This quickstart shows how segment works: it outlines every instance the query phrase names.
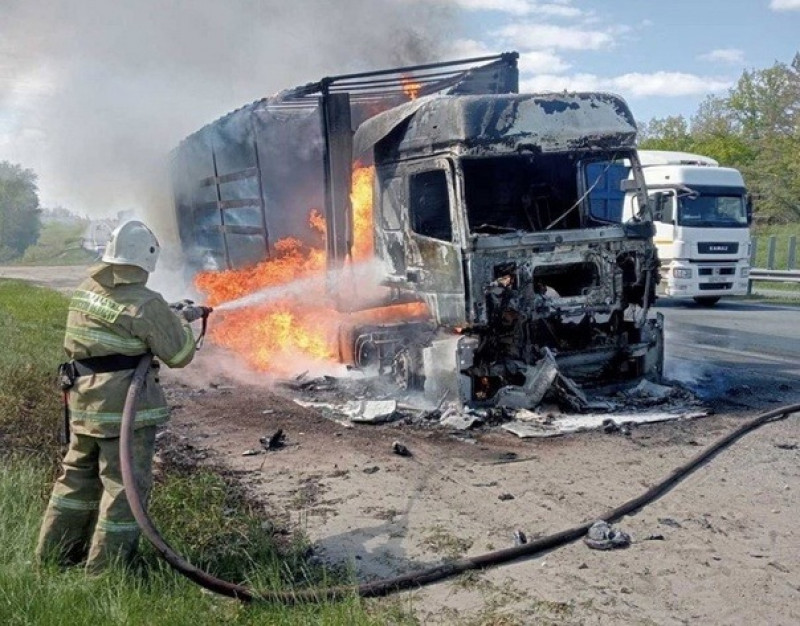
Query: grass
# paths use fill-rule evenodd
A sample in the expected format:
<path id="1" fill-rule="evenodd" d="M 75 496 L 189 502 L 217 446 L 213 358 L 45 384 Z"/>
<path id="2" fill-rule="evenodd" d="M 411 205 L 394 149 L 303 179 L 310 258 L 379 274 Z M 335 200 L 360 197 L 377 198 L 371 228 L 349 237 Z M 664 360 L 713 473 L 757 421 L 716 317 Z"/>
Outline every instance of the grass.
<path id="1" fill-rule="evenodd" d="M 779 269 L 783 270 L 788 269 L 790 236 L 795 236 L 796 248 L 794 269 L 800 269 L 800 223 L 789 223 L 791 224 L 757 226 L 753 228 L 752 235 L 757 238 L 757 245 L 755 261 L 753 267 L 764 269 L 768 267 L 768 255 L 769 237 L 776 236 L 776 242 L 773 269 Z M 759 291 L 778 292 L 786 292 L 786 298 L 769 295 L 769 302 L 797 304 L 797 299 L 800 295 L 800 283 L 764 281 L 754 281 L 753 290 L 756 295 Z"/>
<path id="2" fill-rule="evenodd" d="M 88 226 L 87 220 L 69 223 L 51 222 L 43 223 L 38 242 L 27 249 L 21 258 L 17 259 L 15 263 L 21 265 L 80 265 L 92 263 L 97 255 L 86 250 L 82 246 L 83 238 Z"/>
<path id="3" fill-rule="evenodd" d="M 464 555 L 472 545 L 472 540 L 459 538 L 448 529 L 441 525 L 436 525 L 428 529 L 424 540 L 424 544 L 435 553 L 443 555 L 446 559 L 456 559 Z"/>
<path id="4" fill-rule="evenodd" d="M 758 288 L 755 288 L 754 293 L 750 295 L 742 297 L 744 300 L 759 304 L 765 304 L 800 307 L 800 290 L 791 292 L 787 291 L 785 296 L 779 295 L 776 290 L 772 291 L 768 294 L 758 293 Z M 763 288 L 767 289 L 772 289 L 771 283 Z"/>
<path id="5" fill-rule="evenodd" d="M 800 223 L 789 223 L 791 224 L 757 226 L 753 228 L 752 235 L 758 240 L 755 261 L 752 267 L 763 268 L 768 268 L 768 242 L 770 236 L 775 236 L 776 240 L 774 269 L 786 269 L 789 257 L 789 238 L 794 234 L 797 242 L 797 250 L 795 260 L 795 269 L 800 269 Z"/>
<path id="6" fill-rule="evenodd" d="M 60 398 L 55 386 L 54 367 L 60 360 L 67 301 L 61 294 L 15 281 L 0 281 L 0 342 L 7 348 L 0 353 L 0 569 L 0 623 L 5 625 L 164 624 L 321 624 L 338 625 L 406 624 L 414 622 L 396 603 L 362 600 L 354 596 L 335 602 L 323 602 L 288 607 L 265 604 L 246 605 L 208 593 L 169 569 L 149 546 L 143 545 L 137 562 L 133 568 L 112 568 L 100 576 L 87 576 L 79 567 L 61 571 L 53 564 L 36 565 L 32 560 L 38 531 L 53 477 L 53 461 L 61 454 L 54 435 L 60 418 Z M 160 473 L 151 500 L 151 515 L 167 540 L 193 563 L 226 578 L 258 588 L 287 590 L 341 583 L 341 578 L 306 560 L 307 545 L 301 535 L 277 542 L 263 511 L 247 499 L 236 484 L 217 473 L 196 469 Z"/>
<path id="7" fill-rule="evenodd" d="M 68 299 L 59 293 L 17 281 L 0 281 L 0 343 L 3 347 L 0 357 L 0 451 L 8 449 L 38 451 L 40 457 L 54 461 L 59 455 L 57 436 L 61 418 L 61 397 L 56 385 L 56 371 L 58 363 L 64 360 L 62 346 Z"/>

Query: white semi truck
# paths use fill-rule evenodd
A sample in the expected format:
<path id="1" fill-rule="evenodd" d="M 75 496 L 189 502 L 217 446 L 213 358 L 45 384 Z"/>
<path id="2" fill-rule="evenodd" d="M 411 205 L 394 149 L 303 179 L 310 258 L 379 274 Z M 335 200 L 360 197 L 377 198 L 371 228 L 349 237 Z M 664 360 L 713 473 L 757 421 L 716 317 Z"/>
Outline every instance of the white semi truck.
<path id="1" fill-rule="evenodd" d="M 642 150 L 638 152 L 649 194 L 656 196 L 659 208 L 654 239 L 661 262 L 661 282 L 658 289 L 659 295 L 674 298 L 692 298 L 701 306 L 714 306 L 722 296 L 747 294 L 749 275 L 751 206 L 741 173 L 737 169 L 719 166 L 718 162 L 708 157 L 680 152 Z M 626 220 L 638 210 L 636 195 L 628 192 L 623 213 Z"/>

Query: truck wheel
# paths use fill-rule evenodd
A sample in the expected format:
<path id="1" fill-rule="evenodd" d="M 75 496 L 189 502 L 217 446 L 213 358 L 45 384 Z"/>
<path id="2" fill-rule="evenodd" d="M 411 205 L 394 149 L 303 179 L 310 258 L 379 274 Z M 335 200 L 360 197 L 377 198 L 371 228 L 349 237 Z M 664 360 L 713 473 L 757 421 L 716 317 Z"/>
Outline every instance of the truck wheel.
<path id="1" fill-rule="evenodd" d="M 705 307 L 713 307 L 720 299 L 719 295 L 712 297 L 694 297 L 694 301 L 699 305 Z"/>

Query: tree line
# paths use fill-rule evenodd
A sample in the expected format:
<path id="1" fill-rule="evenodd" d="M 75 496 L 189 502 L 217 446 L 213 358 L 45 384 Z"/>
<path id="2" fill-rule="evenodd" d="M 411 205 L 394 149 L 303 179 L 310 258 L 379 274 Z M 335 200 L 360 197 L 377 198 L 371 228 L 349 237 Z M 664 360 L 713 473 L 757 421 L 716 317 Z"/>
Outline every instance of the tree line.
<path id="1" fill-rule="evenodd" d="M 35 244 L 38 240 L 41 226 L 40 213 L 36 174 L 30 169 L 26 169 L 19 165 L 3 161 L 0 164 L 0 262 L 4 262 L 20 257 L 30 245 Z"/>
<path id="2" fill-rule="evenodd" d="M 753 197 L 756 219 L 763 222 L 786 223 L 800 221 L 800 51 L 789 64 L 778 62 L 766 69 L 744 71 L 734 87 L 724 96 L 709 96 L 699 106 L 695 114 L 688 119 L 681 115 L 654 119 L 640 127 L 640 148 L 648 149 L 685 151 L 710 156 L 726 166 L 735 167 L 741 171 Z"/>

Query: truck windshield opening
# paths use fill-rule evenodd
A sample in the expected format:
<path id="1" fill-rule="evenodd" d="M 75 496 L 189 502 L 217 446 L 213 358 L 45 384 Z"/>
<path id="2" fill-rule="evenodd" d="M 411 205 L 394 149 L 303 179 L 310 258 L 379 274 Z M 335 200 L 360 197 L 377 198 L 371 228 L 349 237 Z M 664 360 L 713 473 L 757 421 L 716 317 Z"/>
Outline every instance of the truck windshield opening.
<path id="1" fill-rule="evenodd" d="M 563 215 L 554 229 L 576 229 L 581 227 L 581 213 L 578 209 L 565 214 L 578 201 L 577 164 L 574 154 L 552 154 L 532 156 L 526 155 L 466 159 L 462 160 L 465 194 L 469 226 L 472 233 L 493 234 L 516 231 L 541 232 Z"/>
<path id="2" fill-rule="evenodd" d="M 678 199 L 678 221 L 680 225 L 686 226 L 710 228 L 717 227 L 739 227 L 746 228 L 748 224 L 746 206 L 743 193 L 727 193 L 717 190 L 703 190 L 693 187 L 695 194 L 680 195 Z"/>

